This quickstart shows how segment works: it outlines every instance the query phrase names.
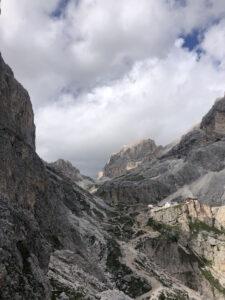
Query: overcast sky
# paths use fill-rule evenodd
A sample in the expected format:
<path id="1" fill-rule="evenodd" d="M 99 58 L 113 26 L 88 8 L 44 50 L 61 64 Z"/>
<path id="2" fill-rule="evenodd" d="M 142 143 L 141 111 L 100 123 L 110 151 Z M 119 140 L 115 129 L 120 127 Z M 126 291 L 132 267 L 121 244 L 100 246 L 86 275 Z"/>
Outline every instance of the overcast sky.
<path id="1" fill-rule="evenodd" d="M 12 68 L 17 78 L 28 90 L 34 107 L 37 139 L 37 151 L 44 160 L 51 161 L 61 158 L 69 160 L 84 173 L 95 177 L 113 152 L 119 150 L 121 146 L 144 138 L 152 138 L 159 144 L 167 144 L 181 135 L 200 120 L 213 104 L 216 97 L 223 95 L 225 88 L 225 0 L 70 0 L 2 0 L 2 14 L 0 18 L 0 50 L 5 60 Z"/>

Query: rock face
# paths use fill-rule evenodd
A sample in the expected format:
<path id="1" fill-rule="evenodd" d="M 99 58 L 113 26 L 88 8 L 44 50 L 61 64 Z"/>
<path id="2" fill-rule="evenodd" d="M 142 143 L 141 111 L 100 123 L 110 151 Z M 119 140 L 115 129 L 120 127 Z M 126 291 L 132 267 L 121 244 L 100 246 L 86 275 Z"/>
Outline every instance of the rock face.
<path id="1" fill-rule="evenodd" d="M 162 207 L 157 207 L 150 209 L 150 215 L 154 221 L 173 226 L 178 224 L 185 231 L 190 231 L 190 223 L 197 222 L 195 221 L 201 222 L 218 231 L 225 230 L 225 218 L 224 214 L 225 210 L 225 206 L 213 207 L 204 204 L 200 204 L 198 200 L 189 198 L 184 203 L 180 204 L 172 204 L 169 206 L 166 205 Z"/>
<path id="2" fill-rule="evenodd" d="M 208 113 L 202 120 L 200 128 L 202 129 L 210 136 L 215 135 L 213 136 L 220 135 L 224 135 L 225 133 L 225 101 L 222 99 L 218 99 L 215 103 L 211 110 Z"/>
<path id="3" fill-rule="evenodd" d="M 0 105 L 0 115 L 1 127 L 14 132 L 14 134 L 34 149 L 35 149 L 35 132 L 34 119 L 32 107 L 27 91 L 14 79 L 13 73 L 11 69 L 6 65 L 0 55 L 0 96 L 1 100 Z"/>
<path id="4" fill-rule="evenodd" d="M 82 188 L 86 190 L 91 190 L 95 185 L 95 181 L 91 178 L 87 176 L 82 175 L 79 170 L 72 165 L 69 161 L 66 161 L 62 159 L 60 159 L 56 161 L 57 162 L 46 164 L 46 165 L 52 168 L 57 172 L 59 172 L 61 173 L 70 180 L 78 185 Z"/>
<path id="5" fill-rule="evenodd" d="M 149 238 L 144 240 L 145 249 L 145 253 L 161 266 L 174 276 L 181 280 L 188 286 L 204 295 L 206 299 L 224 299 L 225 291 L 225 257 L 224 253 L 225 245 L 225 223 L 220 218 L 221 213 L 224 212 L 225 206 L 219 207 L 210 207 L 206 205 L 202 205 L 195 199 L 187 199 L 186 203 L 173 205 L 169 207 L 158 207 L 152 208 L 149 212 L 150 217 L 147 224 L 154 230 L 160 232 L 159 236 Z M 166 255 L 162 259 L 165 240 L 167 241 L 167 253 L 173 259 L 169 259 Z M 211 285 L 211 290 L 207 288 L 207 280 Z M 154 251 L 157 243 L 157 252 Z M 191 282 L 189 276 L 193 277 L 192 278 Z M 179 269 L 179 273 L 175 272 Z M 193 279 L 196 275 L 195 281 Z"/>
<path id="6" fill-rule="evenodd" d="M 122 176 L 100 184 L 97 194 L 110 203 L 124 202 L 131 203 L 156 203 L 162 201 L 173 201 L 171 200 L 182 201 L 188 197 L 198 198 L 202 202 L 215 205 L 220 205 L 224 203 L 225 199 L 224 189 L 225 169 L 225 134 L 223 130 L 224 123 L 223 114 L 225 114 L 225 98 L 218 100 L 210 111 L 203 119 L 199 128 L 193 130 L 182 137 L 179 143 L 160 154 L 154 161 L 142 164 Z"/>
<path id="7" fill-rule="evenodd" d="M 103 217 L 107 208 L 101 200 L 90 196 L 74 184 L 70 183 L 64 175 L 58 173 L 51 167 L 47 168 L 35 152 L 33 113 L 31 104 L 27 93 L 23 88 L 13 77 L 13 73 L 0 57 L 1 72 L 0 77 L 0 159 L 0 264 L 0 281 L 1 299 L 51 299 L 51 293 L 54 300 L 65 289 L 73 294 L 73 300 L 77 292 L 81 295 L 89 294 L 88 289 L 91 288 L 90 295 L 95 291 L 89 278 L 95 277 L 99 283 L 96 293 L 110 288 L 110 284 L 103 284 L 104 272 L 99 261 L 107 252 L 105 233 L 101 228 L 99 218 Z M 75 278 L 81 278 L 77 275 L 69 286 L 64 285 L 65 279 L 58 280 L 54 272 L 58 274 L 63 267 L 71 268 L 71 260 L 66 265 L 65 258 L 60 265 L 56 259 L 59 255 L 57 251 L 66 251 L 71 251 L 79 273 L 81 269 L 86 275 L 86 283 L 82 290 L 78 289 L 79 283 Z M 50 264 L 52 268 L 50 273 L 49 268 Z M 56 262 L 53 267 L 52 262 Z"/>
<path id="8" fill-rule="evenodd" d="M 119 152 L 111 156 L 109 162 L 105 166 L 102 172 L 99 173 L 99 179 L 106 177 L 112 178 L 115 177 L 120 176 L 124 174 L 128 171 L 135 168 L 144 162 L 151 161 L 155 159 L 159 153 L 161 147 L 157 147 L 154 141 L 150 139 L 147 139 L 133 144 L 124 146 Z"/>

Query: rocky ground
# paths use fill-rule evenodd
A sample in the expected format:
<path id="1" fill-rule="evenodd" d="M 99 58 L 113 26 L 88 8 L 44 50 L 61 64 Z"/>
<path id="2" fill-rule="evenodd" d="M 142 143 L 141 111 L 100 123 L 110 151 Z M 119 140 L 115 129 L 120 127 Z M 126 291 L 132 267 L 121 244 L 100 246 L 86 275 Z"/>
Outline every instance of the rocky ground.
<path id="1" fill-rule="evenodd" d="M 171 300 L 224 299 L 225 282 L 224 277 L 224 207 L 215 207 L 203 206 L 193 199 L 188 203 L 181 203 L 166 207 L 155 207 L 150 209 L 146 204 L 179 198 L 177 192 L 185 187 L 192 192 L 199 187 L 201 202 L 223 204 L 222 189 L 222 174 L 224 165 L 223 136 L 223 100 L 217 103 L 210 113 L 203 120 L 201 128 L 184 137 L 178 145 L 164 149 L 160 157 L 144 162 L 132 171 L 105 183 L 99 188 L 98 195 L 91 194 L 85 189 L 89 189 L 88 180 L 92 184 L 92 180 L 83 176 L 69 163 L 62 160 L 52 164 L 44 163 L 35 152 L 35 129 L 32 106 L 27 92 L 15 79 L 13 73 L 0 56 L 0 299 L 7 300 L 73 300 L 86 299 L 95 300 L 164 299 Z M 218 180 L 218 185 L 209 180 L 205 186 L 204 175 Z M 216 121 L 210 124 L 213 117 Z M 106 201 L 98 196 L 102 195 Z"/>

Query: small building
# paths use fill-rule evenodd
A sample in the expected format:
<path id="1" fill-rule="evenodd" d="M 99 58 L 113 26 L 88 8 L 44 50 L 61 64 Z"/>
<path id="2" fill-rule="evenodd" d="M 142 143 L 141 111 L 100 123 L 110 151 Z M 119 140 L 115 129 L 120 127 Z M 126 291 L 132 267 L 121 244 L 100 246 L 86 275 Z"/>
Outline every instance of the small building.
<path id="1" fill-rule="evenodd" d="M 154 206 L 151 204 L 149 204 L 148 207 L 150 209 L 152 209 Z"/>

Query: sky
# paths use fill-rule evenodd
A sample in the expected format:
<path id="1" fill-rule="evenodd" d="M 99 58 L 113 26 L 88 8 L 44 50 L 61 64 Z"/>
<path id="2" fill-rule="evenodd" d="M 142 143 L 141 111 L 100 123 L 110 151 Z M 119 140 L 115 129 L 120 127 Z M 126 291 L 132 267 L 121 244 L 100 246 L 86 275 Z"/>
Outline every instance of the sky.
<path id="1" fill-rule="evenodd" d="M 0 17 L 0 50 L 4 59 L 12 68 L 16 77 L 29 92 L 35 114 L 37 152 L 45 161 L 54 161 L 59 158 L 69 160 L 85 174 L 96 177 L 112 153 L 116 152 L 124 145 L 146 138 L 153 138 L 158 145 L 166 145 L 179 137 L 200 121 L 202 117 L 210 108 L 217 97 L 223 96 L 225 89 L 225 9 L 224 0 L 102 0 L 40 0 L 36 1 L 24 0 L 2 0 L 2 13 Z"/>

